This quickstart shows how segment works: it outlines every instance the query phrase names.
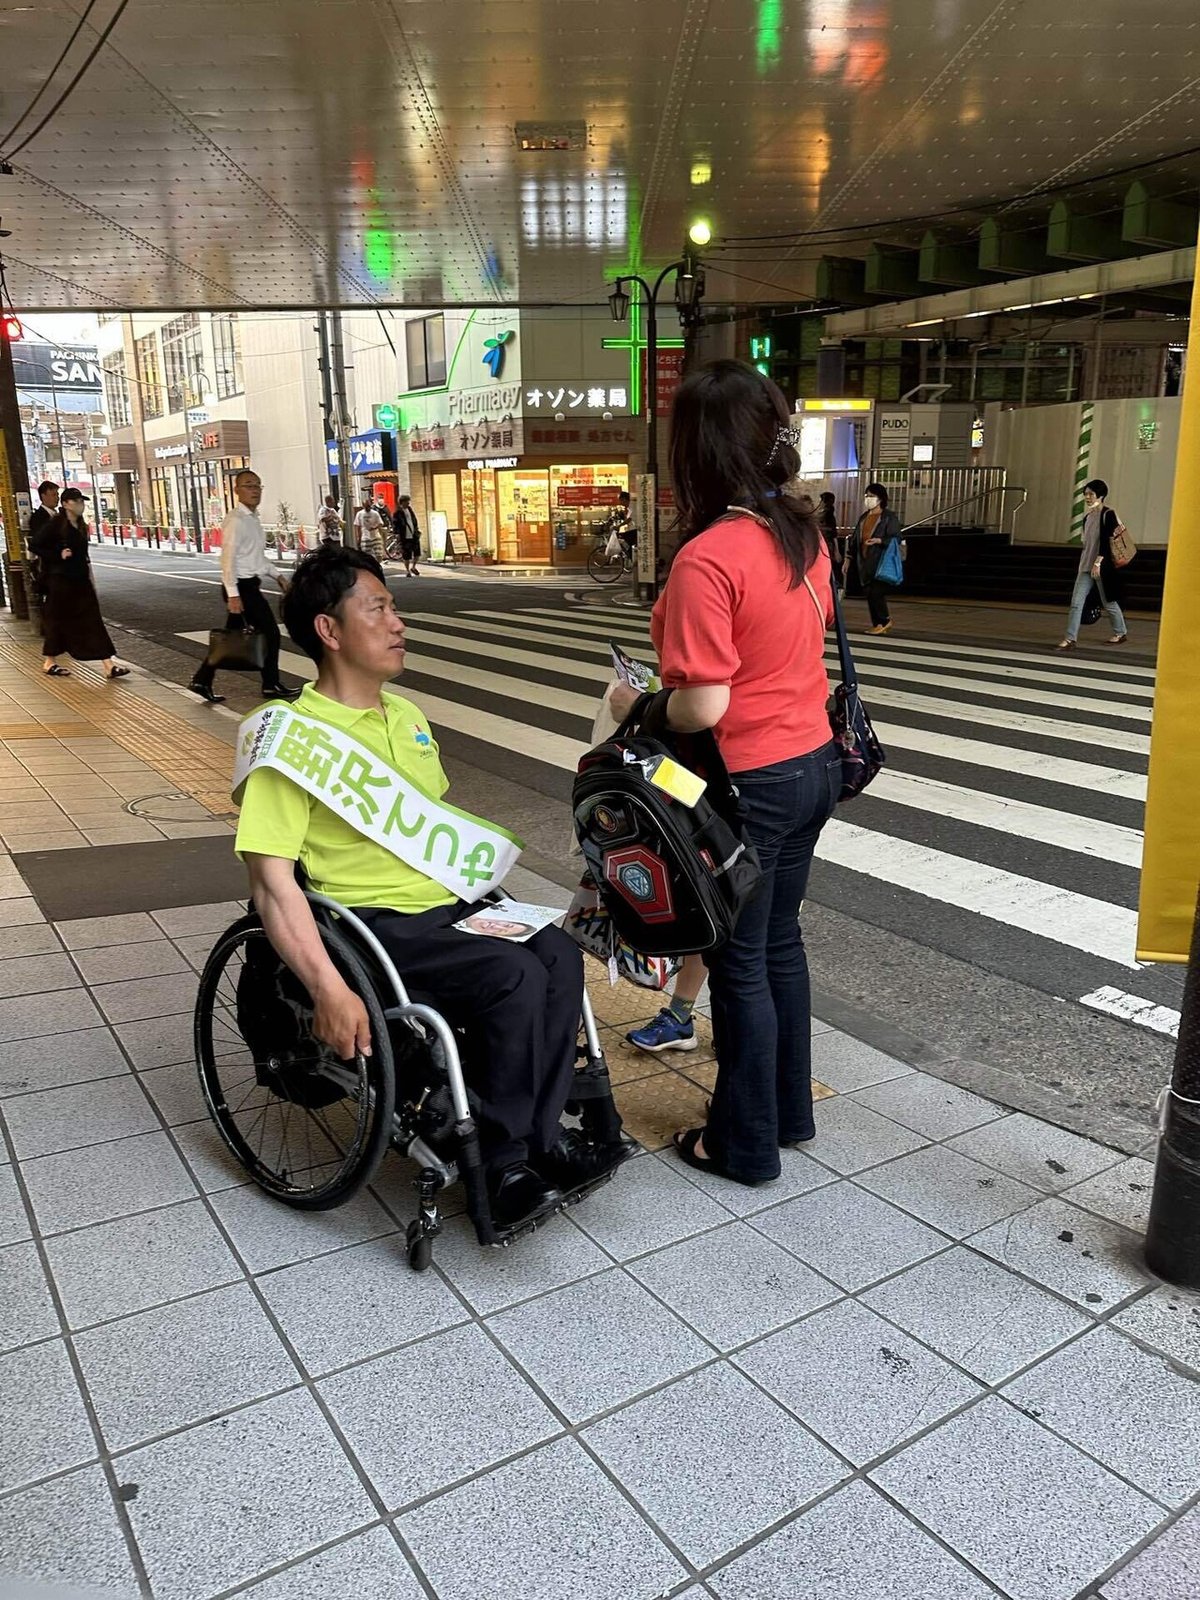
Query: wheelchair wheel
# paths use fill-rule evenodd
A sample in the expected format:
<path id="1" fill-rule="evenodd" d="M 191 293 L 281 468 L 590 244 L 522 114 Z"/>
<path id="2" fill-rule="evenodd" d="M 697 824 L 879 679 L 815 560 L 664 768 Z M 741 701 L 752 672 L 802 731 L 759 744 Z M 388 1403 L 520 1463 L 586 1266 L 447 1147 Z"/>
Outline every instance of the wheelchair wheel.
<path id="1" fill-rule="evenodd" d="M 261 1187 L 276 1198 L 301 1209 L 329 1209 L 347 1200 L 373 1175 L 392 1137 L 395 1096 L 395 1070 L 388 1030 L 372 981 L 352 946 L 336 929 L 321 927 L 321 937 L 336 968 L 368 1009 L 373 1054 L 343 1063 L 312 1034 L 313 1005 L 306 988 L 277 957 L 259 920 L 251 915 L 226 931 L 215 945 L 201 976 L 195 1012 L 195 1045 L 201 1085 L 210 1112 L 229 1148 Z"/>

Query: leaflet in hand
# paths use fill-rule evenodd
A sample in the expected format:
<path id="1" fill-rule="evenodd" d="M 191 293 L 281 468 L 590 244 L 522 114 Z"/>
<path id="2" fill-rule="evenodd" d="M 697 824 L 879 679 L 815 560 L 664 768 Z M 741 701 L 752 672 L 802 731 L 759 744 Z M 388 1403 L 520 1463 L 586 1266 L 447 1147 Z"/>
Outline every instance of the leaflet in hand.
<path id="1" fill-rule="evenodd" d="M 452 925 L 459 931 L 480 936 L 498 938 L 513 942 L 526 942 L 544 928 L 559 921 L 565 914 L 565 909 L 518 902 L 506 898 L 479 907 L 464 919 Z"/>
<path id="2" fill-rule="evenodd" d="M 656 693 L 662 686 L 661 679 L 650 666 L 632 657 L 616 641 L 610 641 L 610 645 L 615 673 L 618 679 L 641 693 Z"/>

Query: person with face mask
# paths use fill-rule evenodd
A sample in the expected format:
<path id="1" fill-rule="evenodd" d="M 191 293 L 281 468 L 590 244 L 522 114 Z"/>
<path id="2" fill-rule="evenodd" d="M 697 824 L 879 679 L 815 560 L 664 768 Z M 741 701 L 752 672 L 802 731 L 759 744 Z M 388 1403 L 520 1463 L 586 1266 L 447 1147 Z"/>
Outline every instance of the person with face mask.
<path id="1" fill-rule="evenodd" d="M 888 602 L 887 586 L 877 580 L 876 575 L 880 560 L 887 545 L 902 535 L 898 515 L 889 508 L 887 489 L 877 482 L 866 485 L 862 511 L 854 530 L 851 555 L 868 602 L 871 625 L 867 632 L 882 636 L 890 631 L 892 624 Z"/>

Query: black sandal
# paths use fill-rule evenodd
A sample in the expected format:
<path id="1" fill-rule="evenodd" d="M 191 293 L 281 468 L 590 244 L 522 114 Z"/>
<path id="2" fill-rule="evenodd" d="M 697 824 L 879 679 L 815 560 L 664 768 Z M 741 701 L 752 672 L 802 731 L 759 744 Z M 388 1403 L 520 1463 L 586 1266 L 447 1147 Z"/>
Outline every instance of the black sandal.
<path id="1" fill-rule="evenodd" d="M 70 671 L 55 664 L 48 668 L 43 668 L 43 675 L 54 677 L 67 677 L 71 676 Z"/>
<path id="2" fill-rule="evenodd" d="M 113 667 L 111 671 L 106 674 L 107 679 L 122 678 L 130 675 L 130 669 L 123 666 L 118 665 Z"/>
<path id="3" fill-rule="evenodd" d="M 682 1163 L 696 1171 L 714 1174 L 747 1187 L 757 1187 L 776 1180 L 769 1178 L 748 1180 L 730 1172 L 721 1164 L 710 1157 L 697 1155 L 695 1148 L 706 1132 L 705 1127 L 678 1131 L 673 1137 L 672 1142 L 675 1152 Z"/>

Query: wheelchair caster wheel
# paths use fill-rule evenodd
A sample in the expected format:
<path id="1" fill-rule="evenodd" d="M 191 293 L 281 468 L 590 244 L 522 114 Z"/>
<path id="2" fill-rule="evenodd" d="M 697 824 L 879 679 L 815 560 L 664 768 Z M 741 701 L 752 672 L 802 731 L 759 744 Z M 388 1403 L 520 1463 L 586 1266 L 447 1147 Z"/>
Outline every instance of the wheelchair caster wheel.
<path id="1" fill-rule="evenodd" d="M 424 1272 L 431 1266 L 433 1257 L 433 1233 L 425 1229 L 419 1221 L 415 1220 L 408 1225 L 406 1234 L 407 1252 L 409 1266 L 415 1272 Z"/>

